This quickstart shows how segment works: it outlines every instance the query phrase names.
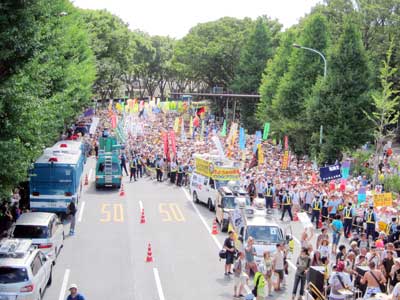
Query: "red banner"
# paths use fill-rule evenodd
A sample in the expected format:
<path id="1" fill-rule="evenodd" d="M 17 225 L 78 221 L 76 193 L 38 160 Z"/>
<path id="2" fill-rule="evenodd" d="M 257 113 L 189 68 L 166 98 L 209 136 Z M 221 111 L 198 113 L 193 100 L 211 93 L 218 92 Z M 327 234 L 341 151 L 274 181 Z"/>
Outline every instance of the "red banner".
<path id="1" fill-rule="evenodd" d="M 169 153 L 168 144 L 168 136 L 167 132 L 163 132 L 162 135 L 163 142 L 164 146 L 164 154 L 167 158 L 168 156 L 168 151 Z"/>
<path id="2" fill-rule="evenodd" d="M 288 150 L 289 149 L 288 140 L 288 136 L 284 136 L 284 150 Z"/>
<path id="3" fill-rule="evenodd" d="M 175 132 L 172 130 L 170 130 L 169 135 L 169 141 L 170 139 L 172 153 L 174 154 L 174 157 L 176 157 L 176 145 Z"/>
<path id="4" fill-rule="evenodd" d="M 114 130 L 117 126 L 117 118 L 116 114 L 113 114 L 111 117 L 111 125 Z"/>

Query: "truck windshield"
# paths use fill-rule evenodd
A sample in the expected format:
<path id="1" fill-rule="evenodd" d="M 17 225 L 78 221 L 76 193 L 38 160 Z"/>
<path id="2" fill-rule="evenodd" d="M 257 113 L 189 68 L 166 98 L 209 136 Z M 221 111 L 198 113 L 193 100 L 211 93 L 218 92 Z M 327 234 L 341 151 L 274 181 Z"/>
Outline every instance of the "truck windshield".
<path id="1" fill-rule="evenodd" d="M 26 268 L 5 267 L 0 267 L 0 284 L 6 284 L 23 282 L 28 281 L 28 277 Z"/>
<path id="2" fill-rule="evenodd" d="M 222 207 L 228 209 L 234 209 L 236 206 L 235 201 L 235 197 L 223 197 L 222 200 Z"/>
<path id="3" fill-rule="evenodd" d="M 247 232 L 246 237 L 253 237 L 256 242 L 259 242 L 272 243 L 272 244 L 281 242 L 283 238 L 281 232 L 279 228 L 275 226 L 248 226 L 247 228 Z"/>

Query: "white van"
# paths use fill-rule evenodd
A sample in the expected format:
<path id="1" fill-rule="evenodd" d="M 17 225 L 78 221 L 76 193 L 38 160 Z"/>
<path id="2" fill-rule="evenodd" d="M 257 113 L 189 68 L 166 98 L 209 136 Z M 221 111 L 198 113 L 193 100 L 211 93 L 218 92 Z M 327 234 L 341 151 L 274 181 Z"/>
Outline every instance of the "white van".
<path id="1" fill-rule="evenodd" d="M 210 211 L 214 211 L 215 207 L 216 200 L 218 193 L 218 187 L 219 183 L 214 180 L 210 177 L 203 176 L 193 171 L 190 182 L 190 190 L 192 194 L 193 200 L 196 203 L 202 202 L 206 204 Z"/>

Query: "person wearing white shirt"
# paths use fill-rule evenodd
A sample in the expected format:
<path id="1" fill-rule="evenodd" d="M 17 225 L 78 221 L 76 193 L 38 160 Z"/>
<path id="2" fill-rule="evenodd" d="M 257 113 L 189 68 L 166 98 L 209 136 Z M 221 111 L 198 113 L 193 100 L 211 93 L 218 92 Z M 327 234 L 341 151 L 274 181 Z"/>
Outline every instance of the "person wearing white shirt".
<path id="1" fill-rule="evenodd" d="M 392 292 L 391 297 L 392 300 L 400 300 L 400 282 L 396 284 Z"/>

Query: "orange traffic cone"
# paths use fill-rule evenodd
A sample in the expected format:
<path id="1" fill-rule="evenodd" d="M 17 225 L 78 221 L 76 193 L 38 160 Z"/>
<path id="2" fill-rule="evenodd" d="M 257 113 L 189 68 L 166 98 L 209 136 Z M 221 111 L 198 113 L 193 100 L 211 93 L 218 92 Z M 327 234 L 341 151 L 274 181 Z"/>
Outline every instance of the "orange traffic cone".
<path id="1" fill-rule="evenodd" d="M 123 196 L 125 195 L 123 184 L 121 184 L 120 194 L 118 195 Z"/>
<path id="2" fill-rule="evenodd" d="M 88 175 L 86 173 L 84 185 L 88 185 L 89 183 L 88 179 Z"/>
<path id="3" fill-rule="evenodd" d="M 149 242 L 148 246 L 148 250 L 147 253 L 146 262 L 153 262 L 152 252 L 151 248 L 151 244 Z"/>
<path id="4" fill-rule="evenodd" d="M 213 223 L 212 232 L 210 232 L 214 235 L 217 235 L 218 233 L 216 221 L 215 219 Z"/>
<path id="5" fill-rule="evenodd" d="M 145 220 L 144 209 L 142 209 L 141 217 L 140 222 L 140 224 L 144 224 L 147 222 Z"/>

